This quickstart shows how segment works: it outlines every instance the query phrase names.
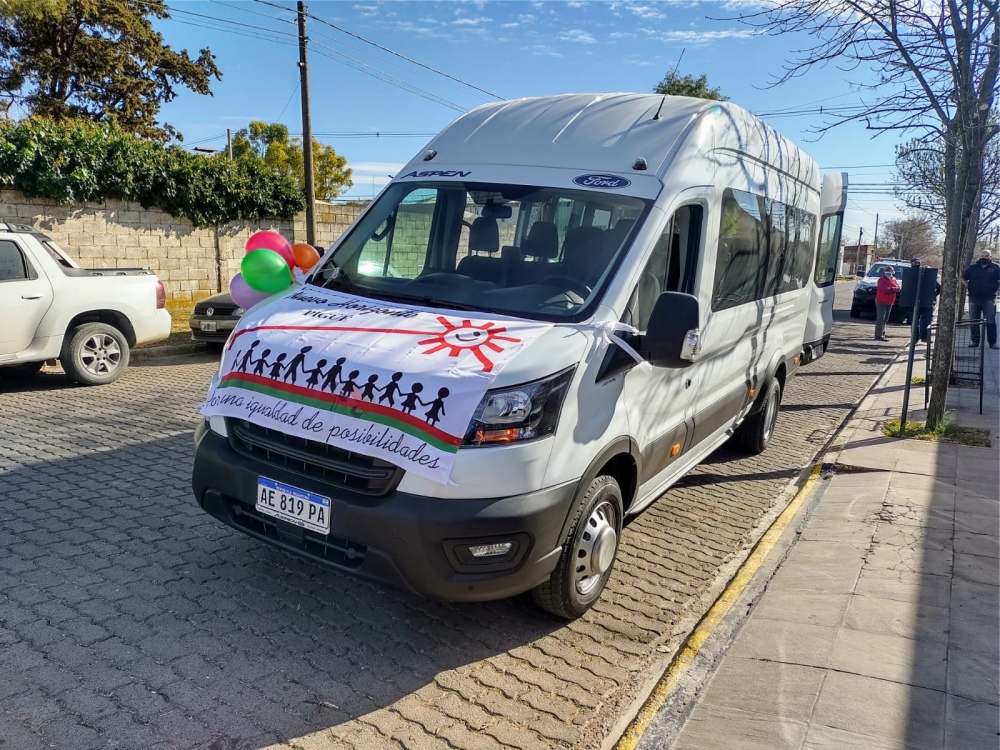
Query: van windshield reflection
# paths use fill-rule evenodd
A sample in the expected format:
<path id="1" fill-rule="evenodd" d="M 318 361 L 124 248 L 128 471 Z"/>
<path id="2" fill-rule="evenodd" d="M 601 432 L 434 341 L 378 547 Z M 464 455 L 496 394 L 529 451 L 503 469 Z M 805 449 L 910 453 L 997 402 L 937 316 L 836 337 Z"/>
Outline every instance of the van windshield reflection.
<path id="1" fill-rule="evenodd" d="M 388 188 L 332 254 L 311 276 L 310 283 L 355 294 L 458 309 L 479 309 L 538 319 L 578 319 L 598 300 L 648 207 L 650 202 L 609 192 L 515 185 L 450 182 L 397 183 Z"/>

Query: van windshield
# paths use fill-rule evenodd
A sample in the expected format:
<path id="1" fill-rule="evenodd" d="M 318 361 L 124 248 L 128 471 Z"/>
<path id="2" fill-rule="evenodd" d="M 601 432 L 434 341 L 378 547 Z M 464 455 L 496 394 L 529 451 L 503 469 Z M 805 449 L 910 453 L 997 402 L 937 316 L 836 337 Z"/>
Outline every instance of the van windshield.
<path id="1" fill-rule="evenodd" d="M 371 297 L 409 301 L 419 305 L 484 310 L 528 318 L 561 320 L 580 319 L 600 296 L 649 206 L 648 200 L 601 192 L 517 185 L 447 182 L 416 182 L 391 185 L 310 278 L 309 283 Z"/>

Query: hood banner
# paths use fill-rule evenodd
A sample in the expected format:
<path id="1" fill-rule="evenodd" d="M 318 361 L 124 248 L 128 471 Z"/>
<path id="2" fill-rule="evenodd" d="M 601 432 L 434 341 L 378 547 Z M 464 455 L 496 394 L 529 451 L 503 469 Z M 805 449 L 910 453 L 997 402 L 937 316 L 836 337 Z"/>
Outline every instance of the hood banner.
<path id="1" fill-rule="evenodd" d="M 475 411 L 501 368 L 520 348 L 551 328 L 551 324 L 465 312 L 451 313 L 359 297 L 314 287 L 301 287 L 288 296 L 247 312 L 229 343 L 217 379 L 200 410 L 203 415 L 231 417 L 345 450 L 383 459 L 428 479 L 448 484 L 454 459 Z"/>

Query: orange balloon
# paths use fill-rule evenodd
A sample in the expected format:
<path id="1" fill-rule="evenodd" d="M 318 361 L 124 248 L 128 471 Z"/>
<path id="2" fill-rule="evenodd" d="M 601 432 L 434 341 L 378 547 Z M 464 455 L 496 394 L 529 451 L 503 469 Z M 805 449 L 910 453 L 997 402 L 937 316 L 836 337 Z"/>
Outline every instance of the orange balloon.
<path id="1" fill-rule="evenodd" d="M 310 269 L 320 260 L 320 256 L 314 247 L 306 243 L 295 243 L 291 249 L 297 266 L 306 271 Z"/>

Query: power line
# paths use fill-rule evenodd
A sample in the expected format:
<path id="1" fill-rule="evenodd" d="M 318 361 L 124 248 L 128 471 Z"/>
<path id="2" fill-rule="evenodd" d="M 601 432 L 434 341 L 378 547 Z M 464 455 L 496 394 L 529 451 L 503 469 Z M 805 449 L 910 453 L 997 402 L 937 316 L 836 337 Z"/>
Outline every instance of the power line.
<path id="1" fill-rule="evenodd" d="M 364 62 L 351 57 L 319 42 L 313 41 L 313 45 L 326 49 L 327 53 L 317 50 L 317 54 L 339 62 L 332 55 L 342 58 L 348 62 L 342 62 L 351 68 L 426 99 L 431 102 L 443 105 L 459 112 L 464 112 L 468 110 L 453 102 L 407 82 Z M 293 40 L 270 38 L 226 28 L 217 24 L 231 24 L 250 29 L 262 31 L 274 35 L 295 38 L 295 34 L 216 17 L 172 8 L 168 10 L 199 17 L 208 21 L 169 19 L 204 28 L 258 38 L 277 43 L 296 45 Z M 207 21 L 215 22 L 210 25 Z"/>
<path id="2" fill-rule="evenodd" d="M 359 40 L 406 61 L 487 95 L 501 101 L 503 97 L 454 76 L 413 59 L 377 43 L 310 13 L 308 17 L 316 21 Z M 288 11 L 289 9 L 266 0 L 253 0 L 259 3 L 282 10 Z"/>
<path id="3" fill-rule="evenodd" d="M 280 122 L 281 118 L 294 97 L 299 90 L 301 84 L 297 83 L 281 111 L 277 117 L 274 122 Z"/>
<path id="4" fill-rule="evenodd" d="M 217 22 L 222 22 L 242 27 L 266 32 L 271 34 L 291 37 L 296 38 L 294 33 L 271 29 L 256 25 L 243 23 L 229 19 L 223 19 L 216 17 L 184 10 L 173 7 L 166 6 L 168 11 L 196 17 Z"/>
<path id="5" fill-rule="evenodd" d="M 355 69 L 415 94 L 433 102 L 447 106 L 459 112 L 464 112 L 468 110 L 453 102 L 400 79 L 359 60 L 313 40 L 312 45 L 321 48 L 315 53 L 333 60 L 332 54 L 354 63 L 355 65 L 346 64 Z M 326 54 L 320 50 L 327 50 Z"/>

